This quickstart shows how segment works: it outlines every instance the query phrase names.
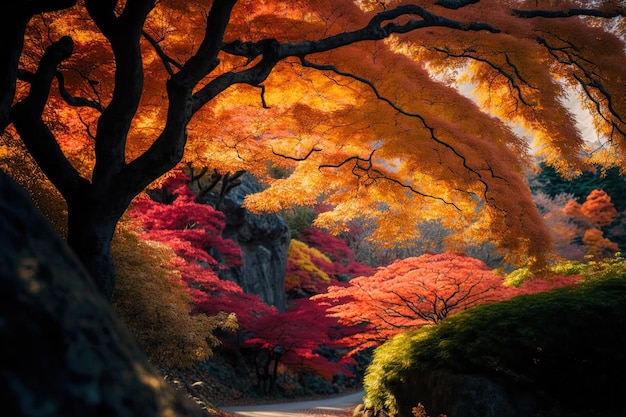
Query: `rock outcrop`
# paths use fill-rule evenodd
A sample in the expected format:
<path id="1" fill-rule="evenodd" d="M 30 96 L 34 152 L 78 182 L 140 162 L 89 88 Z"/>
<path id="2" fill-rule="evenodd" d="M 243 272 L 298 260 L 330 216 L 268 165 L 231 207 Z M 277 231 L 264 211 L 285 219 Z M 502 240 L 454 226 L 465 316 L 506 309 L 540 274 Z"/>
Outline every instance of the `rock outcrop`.
<path id="1" fill-rule="evenodd" d="M 204 416 L 209 415 L 179 391 L 167 384 L 149 362 L 131 334 L 113 312 L 77 259 L 33 206 L 27 193 L 0 171 L 0 402 L 3 415 L 14 417 L 65 417 L 106 416 L 127 417 Z"/>
<path id="2" fill-rule="evenodd" d="M 225 196 L 219 208 L 226 216 L 226 226 L 222 236 L 238 243 L 242 250 L 243 267 L 235 268 L 219 272 L 220 278 L 234 281 L 247 293 L 258 295 L 266 304 L 274 306 L 281 312 L 285 310 L 286 302 L 284 284 L 287 256 L 290 240 L 290 231 L 284 220 L 278 214 L 255 214 L 242 207 L 245 196 L 260 191 L 261 187 L 256 179 L 251 174 L 244 174 L 240 185 L 234 188 Z M 211 203 L 210 193 L 206 200 Z"/>

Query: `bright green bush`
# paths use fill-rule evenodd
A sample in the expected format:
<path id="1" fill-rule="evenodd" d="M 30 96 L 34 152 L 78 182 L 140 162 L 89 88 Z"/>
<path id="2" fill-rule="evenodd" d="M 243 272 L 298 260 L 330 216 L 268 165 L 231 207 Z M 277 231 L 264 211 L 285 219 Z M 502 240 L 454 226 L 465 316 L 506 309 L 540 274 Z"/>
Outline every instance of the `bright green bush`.
<path id="1" fill-rule="evenodd" d="M 588 259 L 587 261 L 569 260 L 557 263 L 550 267 L 550 272 L 557 275 L 569 276 L 574 275 L 580 275 L 587 278 L 598 276 L 607 276 L 614 275 L 614 276 L 626 274 L 626 264 L 620 252 L 617 252 L 614 257 L 598 260 Z M 506 276 L 504 281 L 506 285 L 519 286 L 524 282 L 536 278 L 535 274 L 530 268 L 522 267 L 513 271 Z"/>
<path id="2" fill-rule="evenodd" d="M 524 281 L 529 280 L 535 278 L 535 274 L 530 269 L 526 267 L 522 267 L 515 270 L 508 274 L 505 279 L 504 282 L 505 285 L 517 287 L 521 285 Z"/>
<path id="3" fill-rule="evenodd" d="M 376 349 L 373 361 L 365 375 L 366 405 L 370 408 L 397 411 L 393 387 L 409 380 L 420 371 L 445 370 L 457 373 L 481 374 L 515 386 L 527 388 L 534 392 L 543 392 L 545 396 L 566 407 L 616 407 L 626 395 L 626 382 L 622 370 L 626 368 L 626 273 L 623 263 L 612 262 L 594 273 L 576 286 L 565 287 L 537 294 L 520 296 L 503 302 L 478 306 L 441 321 L 438 325 L 424 327 L 418 330 L 401 334 Z"/>

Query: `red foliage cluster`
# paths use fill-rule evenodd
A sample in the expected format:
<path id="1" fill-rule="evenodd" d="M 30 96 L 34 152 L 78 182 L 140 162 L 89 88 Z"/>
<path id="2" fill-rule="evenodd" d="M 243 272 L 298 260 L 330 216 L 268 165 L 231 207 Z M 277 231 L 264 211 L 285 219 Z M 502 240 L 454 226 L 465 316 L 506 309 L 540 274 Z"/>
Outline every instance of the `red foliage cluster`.
<path id="1" fill-rule="evenodd" d="M 267 315 L 259 318 L 255 324 L 255 337 L 247 340 L 246 345 L 272 349 L 280 345 L 285 352 L 281 359 L 281 363 L 287 366 L 292 370 L 303 370 L 314 373 L 329 380 L 338 372 L 342 372 L 346 376 L 352 376 L 345 366 L 353 361 L 347 356 L 339 360 L 335 361 L 321 354 L 320 347 L 325 346 L 332 348 L 346 348 L 344 341 L 349 329 L 339 325 L 337 319 L 327 315 L 325 307 L 319 303 L 313 302 L 306 298 L 302 298 L 294 301 L 285 313 L 278 315 Z"/>
<path id="2" fill-rule="evenodd" d="M 538 292 L 575 282 L 579 277 L 555 277 L 551 280 L 532 280 L 517 288 L 503 285 L 503 279 L 493 273 L 491 269 L 480 260 L 458 253 L 438 254 L 430 254 L 399 260 L 386 267 L 380 267 L 373 276 L 355 278 L 347 284 L 329 287 L 328 292 L 312 297 L 312 301 L 326 305 L 328 313 L 339 320 L 344 326 L 360 327 L 361 332 L 349 336 L 345 342 L 354 346 L 356 351 L 377 345 L 399 332 L 439 321 L 453 314 L 479 304 L 507 299 L 518 295 Z"/>
<path id="3" fill-rule="evenodd" d="M 604 229 L 611 224 L 618 214 L 613 204 L 609 195 L 603 190 L 592 190 L 586 198 L 586 201 L 581 205 L 574 200 L 570 200 L 563 209 L 564 213 L 572 217 L 578 229 L 576 233 L 582 236 L 582 241 L 589 255 L 596 259 L 600 259 L 613 256 L 619 249 L 617 244 L 608 239 L 604 235 Z"/>
<path id="4" fill-rule="evenodd" d="M 241 249 L 234 241 L 221 238 L 225 219 L 224 214 L 208 205 L 194 202 L 195 195 L 187 186 L 185 180 L 189 179 L 180 173 L 170 181 L 167 186 L 177 197 L 171 204 L 163 204 L 147 198 L 139 198 L 134 201 L 128 214 L 143 227 L 143 239 L 164 243 L 173 248 L 179 256 L 186 260 L 211 265 L 215 270 L 241 265 Z M 208 251 L 216 251 L 222 259 L 219 263 L 214 257 L 210 255 Z"/>
<path id="5" fill-rule="evenodd" d="M 332 361 L 317 352 L 320 346 L 337 347 L 336 341 L 343 337 L 336 319 L 326 315 L 325 309 L 305 298 L 295 301 L 285 313 L 279 313 L 276 309 L 265 304 L 255 295 L 246 294 L 236 283 L 219 279 L 216 273 L 219 269 L 241 265 L 241 249 L 232 241 L 223 239 L 221 235 L 224 227 L 224 215 L 210 206 L 193 202 L 195 195 L 187 186 L 188 178 L 181 174 L 171 178 L 165 187 L 177 196 L 171 204 L 163 204 L 147 198 L 138 198 L 128 213 L 139 227 L 141 237 L 146 240 L 155 241 L 174 249 L 177 256 L 170 260 L 171 268 L 178 271 L 193 298 L 196 311 L 212 315 L 221 311 L 234 312 L 245 338 L 243 345 L 256 349 L 273 348 L 280 345 L 286 351 L 279 361 L 293 369 L 304 369 L 328 378 L 340 371 L 347 375 L 343 361 Z M 327 284 L 317 289 L 308 273 L 291 262 L 291 273 L 302 275 L 303 283 L 310 281 L 311 291 L 324 290 Z M 310 256 L 312 263 L 334 273 L 338 269 L 324 259 L 324 254 Z M 213 253 L 219 253 L 220 260 L 214 259 Z M 350 258 L 350 253 L 344 253 L 344 257 Z"/>
<path id="6" fill-rule="evenodd" d="M 512 288 L 507 286 L 506 293 L 508 299 L 514 296 L 526 294 L 534 294 L 569 285 L 576 284 L 581 279 L 581 275 L 555 275 L 550 277 L 525 280 L 519 287 Z"/>
<path id="7" fill-rule="evenodd" d="M 276 310 L 266 305 L 257 296 L 245 294 L 236 283 L 220 279 L 216 274 L 220 269 L 241 266 L 241 249 L 233 240 L 222 239 L 225 215 L 208 205 L 194 202 L 195 195 L 187 186 L 188 178 L 182 173 L 169 180 L 165 187 L 177 196 L 171 204 L 163 204 L 147 198 L 136 198 L 128 214 L 142 228 L 141 237 L 146 240 L 156 241 L 173 249 L 178 257 L 170 260 L 170 264 L 173 269 L 179 271 L 182 281 L 186 283 L 188 290 L 193 297 L 197 312 L 213 314 L 223 311 L 236 313 L 240 327 L 251 327 L 259 315 L 276 314 Z"/>

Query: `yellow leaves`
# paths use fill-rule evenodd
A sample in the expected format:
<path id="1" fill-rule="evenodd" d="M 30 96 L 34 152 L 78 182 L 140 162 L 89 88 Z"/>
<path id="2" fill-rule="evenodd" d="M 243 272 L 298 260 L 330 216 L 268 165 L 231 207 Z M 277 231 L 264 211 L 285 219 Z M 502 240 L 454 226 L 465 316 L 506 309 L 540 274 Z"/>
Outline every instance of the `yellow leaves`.
<path id="1" fill-rule="evenodd" d="M 307 273 L 311 277 L 312 281 L 321 280 L 325 282 L 330 282 L 330 278 L 327 273 L 318 267 L 313 261 L 312 256 L 330 264 L 333 262 L 324 254 L 317 249 L 309 246 L 298 240 L 292 238 L 288 251 L 288 259 L 292 262 L 301 270 Z M 296 284 L 299 279 L 300 278 L 288 275 L 286 277 L 287 281 L 291 280 L 290 284 Z"/>
<path id="2" fill-rule="evenodd" d="M 176 367 L 188 367 L 199 361 L 207 359 L 212 353 L 212 348 L 220 343 L 212 333 L 215 328 L 231 330 L 237 326 L 236 317 L 224 313 L 210 318 L 203 314 L 191 314 L 191 297 L 186 291 L 176 271 L 172 271 L 168 261 L 175 255 L 171 249 L 157 243 L 141 240 L 126 226 L 122 224 L 115 235 L 112 250 L 117 273 L 116 290 L 113 299 L 113 307 L 137 338 L 143 348 L 151 359 Z"/>

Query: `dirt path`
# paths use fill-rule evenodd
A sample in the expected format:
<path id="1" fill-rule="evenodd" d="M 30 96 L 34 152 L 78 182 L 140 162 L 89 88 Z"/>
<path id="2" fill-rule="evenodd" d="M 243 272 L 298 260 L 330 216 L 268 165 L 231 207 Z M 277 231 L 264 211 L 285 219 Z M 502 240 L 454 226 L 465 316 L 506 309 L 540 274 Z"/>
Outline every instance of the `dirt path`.
<path id="1" fill-rule="evenodd" d="M 363 391 L 343 396 L 311 401 L 290 402 L 284 403 L 240 406 L 223 407 L 219 410 L 230 413 L 236 416 L 249 417 L 326 417 L 335 416 L 339 417 L 350 416 L 353 408 L 360 403 L 364 393 Z"/>

